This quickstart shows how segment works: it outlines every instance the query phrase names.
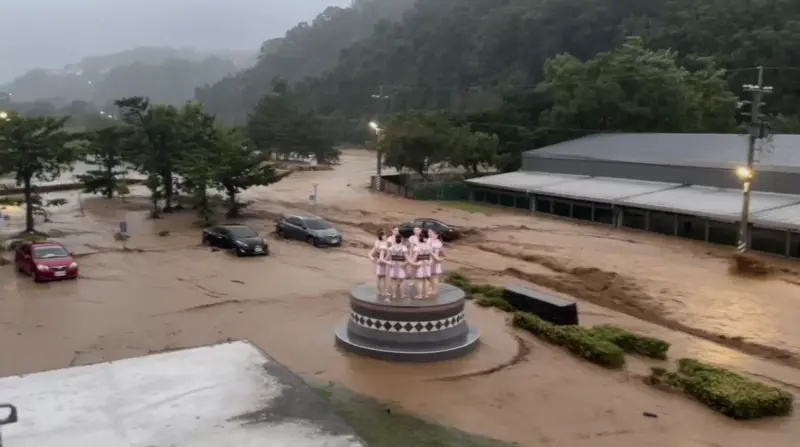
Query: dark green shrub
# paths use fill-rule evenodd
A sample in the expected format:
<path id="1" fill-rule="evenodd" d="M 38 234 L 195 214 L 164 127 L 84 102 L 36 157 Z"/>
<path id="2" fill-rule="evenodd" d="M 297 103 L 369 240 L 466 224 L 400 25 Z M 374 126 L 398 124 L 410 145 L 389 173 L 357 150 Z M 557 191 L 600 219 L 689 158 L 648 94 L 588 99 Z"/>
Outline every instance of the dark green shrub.
<path id="1" fill-rule="evenodd" d="M 469 284 L 466 289 L 467 293 L 474 295 L 482 295 L 487 297 L 498 298 L 503 298 L 503 288 L 495 286 L 488 284 Z"/>
<path id="2" fill-rule="evenodd" d="M 466 292 L 468 292 L 469 287 L 471 286 L 471 282 L 469 279 L 458 273 L 450 273 L 445 280 L 445 282 L 456 287 L 460 288 Z"/>
<path id="3" fill-rule="evenodd" d="M 565 348 L 576 355 L 606 368 L 621 368 L 625 362 L 624 352 L 622 348 L 601 337 L 590 329 L 579 326 L 558 326 L 545 321 L 532 314 L 519 312 L 515 314 L 513 322 L 514 326 L 521 328 L 547 341 Z"/>
<path id="4" fill-rule="evenodd" d="M 515 308 L 502 297 L 476 295 L 475 303 L 482 307 L 493 307 L 497 308 L 506 312 L 514 312 Z"/>
<path id="5" fill-rule="evenodd" d="M 754 419 L 772 416 L 784 416 L 792 413 L 793 395 L 776 387 L 770 386 L 725 369 L 709 365 L 693 359 L 681 359 L 678 363 L 678 373 L 671 372 L 661 368 L 652 368 L 648 382 L 657 386 L 665 386 L 683 391 L 714 410 L 734 419 Z"/>
<path id="6" fill-rule="evenodd" d="M 618 327 L 606 324 L 606 325 L 593 326 L 591 330 L 603 338 L 613 343 L 622 348 L 625 352 L 639 354 L 647 357 L 659 359 L 666 359 L 670 345 L 668 342 L 655 338 L 634 333 Z"/>

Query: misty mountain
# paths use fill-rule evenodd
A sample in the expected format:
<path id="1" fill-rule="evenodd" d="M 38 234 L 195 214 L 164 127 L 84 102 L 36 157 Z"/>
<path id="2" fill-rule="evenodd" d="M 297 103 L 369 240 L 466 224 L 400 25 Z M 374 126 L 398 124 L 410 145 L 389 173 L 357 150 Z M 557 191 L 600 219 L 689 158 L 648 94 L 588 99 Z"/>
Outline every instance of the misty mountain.
<path id="1" fill-rule="evenodd" d="M 217 82 L 197 87 L 195 98 L 211 111 L 227 122 L 242 123 L 260 98 L 270 91 L 273 79 L 280 78 L 293 82 L 320 75 L 336 66 L 344 50 L 371 35 L 378 24 L 399 21 L 413 6 L 418 0 L 353 0 L 348 7 L 329 6 L 308 22 L 302 22 L 287 31 L 283 37 L 266 40 L 261 46 L 257 63 L 251 68 Z"/>
<path id="2" fill-rule="evenodd" d="M 134 2 L 114 0 L 2 0 L 0 19 L 0 85 L 34 68 L 59 69 L 88 55 L 111 54 L 133 48 L 144 47 L 197 48 L 211 51 L 222 49 L 253 51 L 265 40 L 283 35 L 285 31 L 299 22 L 311 19 L 328 5 L 343 6 L 349 4 L 351 0 L 304 0 L 300 1 L 270 0 L 139 0 Z"/>
<path id="3" fill-rule="evenodd" d="M 142 47 L 117 53 L 88 57 L 57 70 L 34 69 L 0 87 L 0 91 L 10 93 L 14 101 L 54 100 L 59 103 L 78 100 L 104 104 L 124 96 L 134 95 L 147 96 L 158 102 L 179 104 L 192 98 L 196 86 L 215 82 L 254 64 L 257 54 L 238 51 L 205 52 L 188 48 Z"/>

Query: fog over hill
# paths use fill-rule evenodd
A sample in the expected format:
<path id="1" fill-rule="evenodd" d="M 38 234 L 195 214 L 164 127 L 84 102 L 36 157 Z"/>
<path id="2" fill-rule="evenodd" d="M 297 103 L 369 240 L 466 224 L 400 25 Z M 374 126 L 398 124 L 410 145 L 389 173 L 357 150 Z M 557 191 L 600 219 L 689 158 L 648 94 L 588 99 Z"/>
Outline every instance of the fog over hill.
<path id="1" fill-rule="evenodd" d="M 267 0 L 144 0 L 133 2 L 118 0 L 2 0 L 2 13 L 0 19 L 0 83 L 6 83 L 32 69 L 60 69 L 89 56 L 115 53 L 140 47 L 194 48 L 203 51 L 235 50 L 251 52 L 258 49 L 264 40 L 283 35 L 285 31 L 302 21 L 311 19 L 328 5 L 342 6 L 349 4 L 350 0 L 305 0 L 301 1 Z"/>

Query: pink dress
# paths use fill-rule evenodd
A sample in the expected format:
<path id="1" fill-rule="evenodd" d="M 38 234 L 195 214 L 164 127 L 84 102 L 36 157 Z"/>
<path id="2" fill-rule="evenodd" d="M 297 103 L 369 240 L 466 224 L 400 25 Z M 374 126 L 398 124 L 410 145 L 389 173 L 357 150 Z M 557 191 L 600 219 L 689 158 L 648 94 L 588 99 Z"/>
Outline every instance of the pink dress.
<path id="1" fill-rule="evenodd" d="M 419 244 L 414 247 L 415 260 L 421 264 L 415 267 L 415 277 L 418 279 L 423 279 L 431 277 L 431 259 L 430 248 L 425 244 Z"/>
<path id="2" fill-rule="evenodd" d="M 389 266 L 389 276 L 393 279 L 406 279 L 406 272 L 404 267 L 402 264 L 406 262 L 407 248 L 400 244 L 393 244 L 387 253 L 388 259 L 390 263 Z"/>
<path id="3" fill-rule="evenodd" d="M 387 273 L 387 266 L 381 260 L 385 258 L 385 253 L 388 247 L 386 241 L 381 241 L 379 240 L 375 242 L 373 249 L 376 259 L 373 263 L 374 263 L 374 269 L 376 276 L 385 276 Z"/>
<path id="4" fill-rule="evenodd" d="M 443 275 L 443 267 L 441 261 L 436 261 L 434 258 L 432 261 L 432 266 L 431 275 Z M 436 239 L 431 241 L 431 251 L 438 256 L 442 250 L 443 244 L 440 240 Z"/>

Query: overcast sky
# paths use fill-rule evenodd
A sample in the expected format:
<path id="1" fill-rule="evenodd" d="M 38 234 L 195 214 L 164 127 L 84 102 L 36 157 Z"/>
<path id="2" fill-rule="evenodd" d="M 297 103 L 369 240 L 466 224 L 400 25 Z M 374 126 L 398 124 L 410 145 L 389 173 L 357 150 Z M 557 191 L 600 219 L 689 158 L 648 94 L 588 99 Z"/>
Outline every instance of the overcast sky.
<path id="1" fill-rule="evenodd" d="M 348 5 L 350 0 L 7 0 L 0 0 L 0 83 L 33 68 L 60 68 L 85 56 L 110 53 L 142 46 L 194 47 L 200 49 L 257 50 L 263 40 L 279 36 L 300 21 L 310 20 L 328 5 Z"/>

